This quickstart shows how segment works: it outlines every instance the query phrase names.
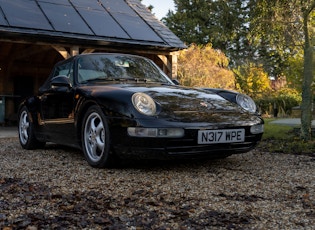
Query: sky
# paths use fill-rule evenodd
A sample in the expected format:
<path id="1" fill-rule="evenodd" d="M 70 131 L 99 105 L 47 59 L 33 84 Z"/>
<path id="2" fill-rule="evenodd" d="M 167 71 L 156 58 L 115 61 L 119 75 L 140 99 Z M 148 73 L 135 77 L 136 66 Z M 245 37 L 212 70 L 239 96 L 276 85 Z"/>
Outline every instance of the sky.
<path id="1" fill-rule="evenodd" d="M 170 10 L 175 10 L 174 7 L 174 1 L 172 0 L 142 0 L 142 4 L 146 5 L 147 6 L 151 5 L 154 7 L 152 12 L 153 12 L 158 19 L 160 19 L 166 16 L 167 12 Z"/>

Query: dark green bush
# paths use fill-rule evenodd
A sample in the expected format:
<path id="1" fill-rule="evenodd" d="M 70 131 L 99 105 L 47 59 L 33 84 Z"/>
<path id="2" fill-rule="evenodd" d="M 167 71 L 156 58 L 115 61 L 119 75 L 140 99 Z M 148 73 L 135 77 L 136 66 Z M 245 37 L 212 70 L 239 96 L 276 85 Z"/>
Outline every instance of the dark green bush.
<path id="1" fill-rule="evenodd" d="M 297 90 L 288 88 L 283 88 L 270 94 L 260 98 L 254 99 L 256 103 L 260 109 L 262 114 L 265 115 L 276 115 L 280 117 L 285 117 L 290 116 L 292 112 L 292 108 L 300 105 L 302 100 L 301 95 Z"/>

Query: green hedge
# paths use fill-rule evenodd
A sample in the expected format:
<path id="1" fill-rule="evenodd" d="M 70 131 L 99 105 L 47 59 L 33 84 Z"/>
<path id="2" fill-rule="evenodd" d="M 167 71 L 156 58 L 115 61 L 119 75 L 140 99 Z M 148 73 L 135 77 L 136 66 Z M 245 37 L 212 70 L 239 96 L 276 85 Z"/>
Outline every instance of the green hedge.
<path id="1" fill-rule="evenodd" d="M 282 117 L 286 117 L 290 116 L 292 112 L 292 108 L 300 105 L 302 100 L 301 95 L 298 91 L 294 89 L 285 88 L 272 93 L 272 94 L 259 98 L 255 99 L 254 99 L 262 114 L 265 115 L 273 115 L 271 116 L 278 115 L 276 116 Z M 275 112 L 275 111 L 277 111 L 276 115 Z"/>

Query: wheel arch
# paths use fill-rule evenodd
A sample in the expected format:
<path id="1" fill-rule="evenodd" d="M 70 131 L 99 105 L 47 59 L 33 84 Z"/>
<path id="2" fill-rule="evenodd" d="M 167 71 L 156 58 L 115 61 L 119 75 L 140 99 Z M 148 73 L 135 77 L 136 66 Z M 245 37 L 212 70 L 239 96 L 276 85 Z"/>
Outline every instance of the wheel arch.
<path id="1" fill-rule="evenodd" d="M 88 100 L 88 101 L 83 102 L 78 110 L 76 118 L 76 133 L 80 147 L 82 147 L 82 132 L 83 120 L 86 113 L 90 107 L 95 105 L 100 107 L 103 112 L 107 110 L 106 109 L 102 109 L 104 108 L 99 104 L 96 102 L 92 100 Z M 104 112 L 104 116 L 107 116 L 106 112 L 105 114 Z"/>
<path id="2" fill-rule="evenodd" d="M 18 114 L 20 114 L 23 107 L 26 107 L 27 110 L 30 116 L 29 115 L 30 120 L 33 124 L 38 125 L 38 122 L 37 115 L 39 112 L 39 101 L 37 97 L 31 97 L 26 99 L 19 105 L 18 110 Z"/>

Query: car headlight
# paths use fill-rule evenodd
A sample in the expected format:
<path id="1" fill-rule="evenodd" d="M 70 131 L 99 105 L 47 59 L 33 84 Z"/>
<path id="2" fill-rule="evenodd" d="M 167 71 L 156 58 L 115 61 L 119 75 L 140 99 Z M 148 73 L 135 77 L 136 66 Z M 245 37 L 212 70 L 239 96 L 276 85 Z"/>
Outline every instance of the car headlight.
<path id="1" fill-rule="evenodd" d="M 148 95 L 144 93 L 134 93 L 132 97 L 132 102 L 134 106 L 140 113 L 150 116 L 152 116 L 156 114 L 156 105 L 153 99 Z"/>
<path id="2" fill-rule="evenodd" d="M 246 95 L 242 94 L 238 94 L 236 97 L 236 100 L 237 104 L 247 111 L 252 112 L 250 113 L 255 113 L 257 109 L 255 102 L 254 103 L 253 99 Z"/>

